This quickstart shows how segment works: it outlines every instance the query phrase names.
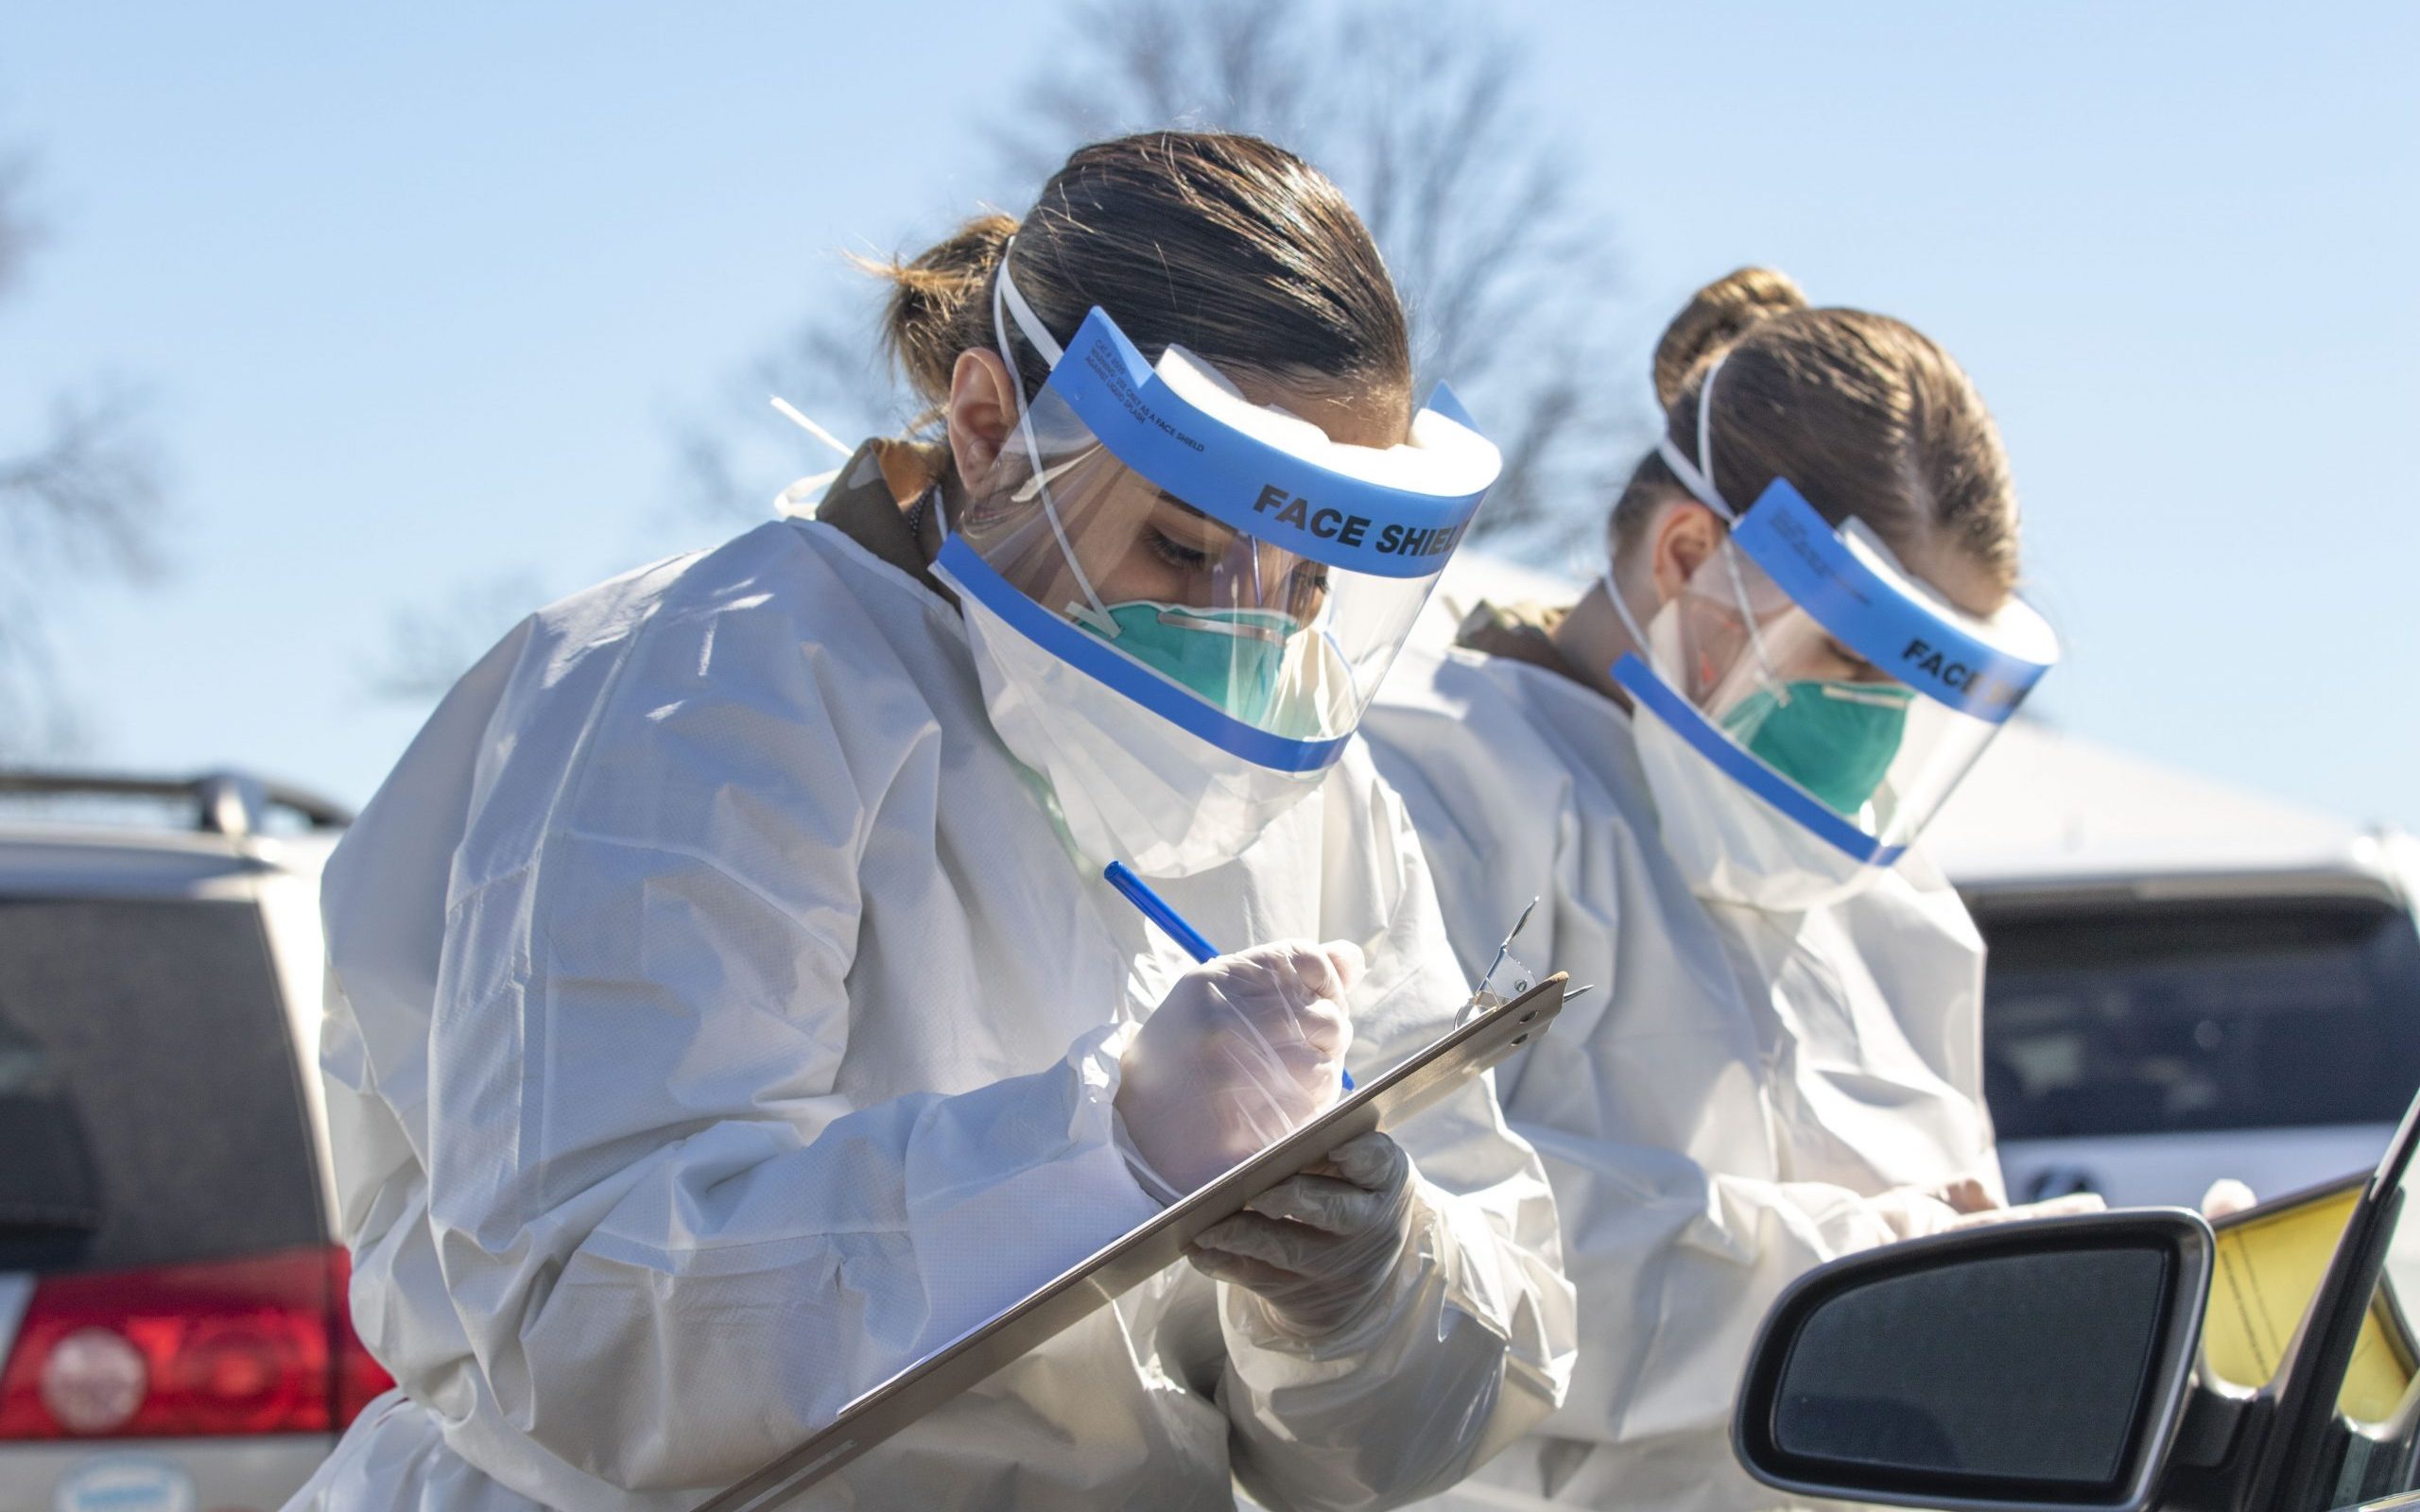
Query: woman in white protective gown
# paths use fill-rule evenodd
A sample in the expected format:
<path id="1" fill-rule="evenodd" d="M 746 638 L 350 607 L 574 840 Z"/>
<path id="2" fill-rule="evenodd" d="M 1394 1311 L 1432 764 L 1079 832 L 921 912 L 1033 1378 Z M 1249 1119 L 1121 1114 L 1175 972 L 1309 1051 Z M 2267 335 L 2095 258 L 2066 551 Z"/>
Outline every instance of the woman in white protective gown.
<path id="1" fill-rule="evenodd" d="M 1543 899 L 1514 954 L 1597 988 L 1572 1004 L 1541 1051 L 1500 1069 L 1506 1108 L 1545 1160 L 1563 1212 L 1565 1264 L 1580 1293 L 1582 1338 L 1570 1400 L 1546 1427 L 1439 1505 L 1750 1510 L 1781 1503 L 1736 1465 L 1728 1439 L 1732 1399 L 1754 1332 L 1781 1287 L 1819 1262 L 1878 1244 L 2008 1214 L 1981 1085 L 1981 942 L 1959 898 L 1910 843 L 2057 653 L 2052 633 L 2019 598 L 2017 505 L 1996 430 L 1970 381 L 1938 346 L 1902 322 L 1856 310 L 1813 308 L 1781 274 L 1748 268 L 1708 286 L 1671 322 L 1653 357 L 1664 432 L 1611 510 L 1607 576 L 1567 610 L 1478 610 L 1450 651 L 1407 654 L 1364 726 L 1381 769 L 1412 811 L 1459 949 L 1487 953 L 1530 898 Z"/>
<path id="2" fill-rule="evenodd" d="M 893 269 L 889 343 L 934 415 L 922 440 L 867 442 L 813 509 L 578 593 L 522 623 L 445 699 L 337 854 L 325 883 L 332 983 L 324 1053 L 358 1331 L 400 1383 L 354 1422 L 298 1508 L 687 1508 L 796 1445 L 855 1398 L 1333 1102 L 1346 1064 L 1367 1073 L 1439 1033 L 1467 993 L 1410 829 L 1354 734 L 1364 703 L 1499 464 L 1469 426 L 1414 404 L 1401 304 L 1357 217 L 1315 169 L 1250 137 L 1163 132 L 1079 150 L 1021 223 L 992 215 Z M 1367 1135 L 1203 1235 L 1199 1250 L 819 1484 L 800 1505 L 917 1508 L 1227 1507 L 1236 1483 L 1276 1508 L 1374 1508 L 1439 1489 L 1543 1418 L 1559 1397 L 1574 1332 L 1547 1185 L 1481 1082 L 1390 1139 Z M 1229 954 L 1197 967 L 1099 880 L 1108 861 L 1129 861 Z M 1353 505 L 1362 540 L 1319 531 L 1308 499 Z"/>

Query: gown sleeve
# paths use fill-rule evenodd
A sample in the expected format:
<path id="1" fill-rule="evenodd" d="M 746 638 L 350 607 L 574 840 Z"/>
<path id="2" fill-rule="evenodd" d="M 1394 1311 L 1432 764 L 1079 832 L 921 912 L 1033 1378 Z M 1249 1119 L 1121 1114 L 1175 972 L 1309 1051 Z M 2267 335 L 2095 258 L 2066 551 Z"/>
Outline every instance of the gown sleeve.
<path id="1" fill-rule="evenodd" d="M 1113 1006 L 1047 1069 L 949 1095 L 919 1094 L 855 1107 L 834 1088 L 856 1014 L 848 985 L 857 939 L 859 861 L 901 764 L 930 758 L 931 738 L 799 638 L 794 622 L 744 582 L 706 603 L 668 599 L 643 624 L 564 626 L 528 644 L 481 747 L 463 842 L 447 886 L 426 1066 L 427 1220 L 442 1287 L 413 1305 L 453 1312 L 472 1358 L 446 1379 L 413 1383 L 448 1418 L 483 1416 L 597 1479 L 631 1490 L 717 1486 L 740 1477 L 829 1421 L 850 1399 L 987 1317 L 1157 1210 L 1135 1184 L 1111 1135 L 1120 1040 Z M 364 1319 L 375 1352 L 383 1322 Z M 374 885 L 353 906 L 377 907 Z"/>
<path id="2" fill-rule="evenodd" d="M 1356 1317 L 1327 1335 L 1298 1341 L 1277 1331 L 1250 1291 L 1221 1284 L 1222 1320 L 1230 1352 L 1219 1394 L 1234 1425 L 1236 1479 L 1267 1506 L 1303 1511 L 1389 1506 L 1442 1490 L 1543 1420 L 1562 1398 L 1578 1341 L 1571 1289 L 1562 1274 L 1553 1199 L 1534 1152 L 1506 1125 L 1490 1073 L 1395 1132 L 1418 1172 L 1409 1246 L 1388 1284 Z M 1374 779 L 1349 788 L 1354 799 L 1329 809 L 1324 897 L 1331 914 L 1383 922 L 1363 944 L 1372 971 L 1355 991 L 1353 1062 L 1371 1075 L 1442 1034 L 1469 991 L 1443 935 L 1426 865 L 1397 798 Z"/>

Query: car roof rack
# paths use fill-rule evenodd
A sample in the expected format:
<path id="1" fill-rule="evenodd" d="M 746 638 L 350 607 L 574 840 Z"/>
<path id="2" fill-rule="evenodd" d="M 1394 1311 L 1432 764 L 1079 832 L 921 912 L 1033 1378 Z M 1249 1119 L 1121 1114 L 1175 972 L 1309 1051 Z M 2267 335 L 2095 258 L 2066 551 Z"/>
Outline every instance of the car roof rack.
<path id="1" fill-rule="evenodd" d="M 0 795 L 124 797 L 190 800 L 196 805 L 198 831 L 239 839 L 267 833 L 269 813 L 280 809 L 301 817 L 310 830 L 340 829 L 353 822 L 352 813 L 332 801 L 303 790 L 230 769 L 186 778 L 149 778 L 58 770 L 0 769 Z"/>

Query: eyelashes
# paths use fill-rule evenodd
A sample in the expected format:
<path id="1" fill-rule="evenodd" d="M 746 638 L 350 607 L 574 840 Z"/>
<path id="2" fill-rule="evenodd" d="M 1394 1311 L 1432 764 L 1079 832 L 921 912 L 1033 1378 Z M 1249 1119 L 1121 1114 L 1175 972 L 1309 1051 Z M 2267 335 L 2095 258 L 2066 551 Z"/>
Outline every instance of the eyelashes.
<path id="1" fill-rule="evenodd" d="M 1144 545 L 1157 559 L 1173 570 L 1188 574 L 1207 574 L 1217 569 L 1222 556 L 1188 545 L 1153 526 L 1144 530 Z M 1324 599 L 1329 582 L 1329 569 L 1322 564 L 1300 561 L 1293 571 L 1283 593 L 1283 608 L 1299 618 L 1308 618 Z"/>
<path id="2" fill-rule="evenodd" d="M 1217 560 L 1211 554 L 1187 546 L 1156 528 L 1146 530 L 1146 542 L 1150 550 L 1166 564 L 1183 571 L 1198 572 L 1209 570 Z"/>

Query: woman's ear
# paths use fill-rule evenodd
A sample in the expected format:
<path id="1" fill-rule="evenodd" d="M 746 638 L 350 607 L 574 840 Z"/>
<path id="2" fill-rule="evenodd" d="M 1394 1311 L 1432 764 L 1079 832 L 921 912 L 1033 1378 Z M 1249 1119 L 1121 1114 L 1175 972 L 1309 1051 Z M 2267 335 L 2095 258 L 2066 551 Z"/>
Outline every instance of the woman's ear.
<path id="1" fill-rule="evenodd" d="M 1721 544 L 1725 531 L 1711 509 L 1693 498 L 1673 502 L 1652 524 L 1651 562 L 1659 605 L 1679 597 L 1693 574 Z"/>
<path id="2" fill-rule="evenodd" d="M 946 432 L 960 486 L 972 496 L 987 492 L 1002 453 L 1016 427 L 1021 410 L 1017 387 L 1004 361 L 994 352 L 973 348 L 959 352 L 953 370 L 951 390 L 945 408 Z"/>

